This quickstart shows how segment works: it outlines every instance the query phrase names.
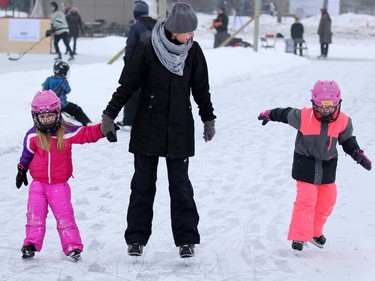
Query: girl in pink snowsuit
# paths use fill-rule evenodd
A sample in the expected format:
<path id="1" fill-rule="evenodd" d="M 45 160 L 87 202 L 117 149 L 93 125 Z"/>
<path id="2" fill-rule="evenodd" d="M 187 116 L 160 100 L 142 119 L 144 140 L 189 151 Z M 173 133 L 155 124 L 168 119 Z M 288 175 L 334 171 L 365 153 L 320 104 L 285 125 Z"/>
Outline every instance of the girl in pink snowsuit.
<path id="1" fill-rule="evenodd" d="M 81 238 L 74 216 L 74 212 L 71 202 L 71 190 L 67 181 L 72 175 L 72 144 L 93 143 L 104 137 L 100 129 L 100 124 L 85 127 L 73 125 L 62 121 L 60 110 L 60 100 L 52 90 L 38 92 L 32 102 L 32 114 L 34 125 L 26 134 L 24 139 L 23 150 L 18 167 L 18 173 L 16 179 L 16 185 L 18 189 L 23 184 L 28 186 L 27 173 L 29 169 L 33 180 L 30 186 L 27 210 L 26 236 L 21 250 L 24 258 L 34 257 L 35 251 L 41 251 L 46 230 L 46 221 L 49 205 L 55 217 L 63 251 L 66 255 L 78 260 L 83 249 Z"/>
<path id="2" fill-rule="evenodd" d="M 292 249 L 301 251 L 307 241 L 322 249 L 327 240 L 323 234 L 323 228 L 336 203 L 337 191 L 335 182 L 338 157 L 337 144 L 342 145 L 344 151 L 352 157 L 355 161 L 366 169 L 371 171 L 372 163 L 361 150 L 353 133 L 352 119 L 340 111 L 341 101 L 341 93 L 336 81 L 319 81 L 315 83 L 312 93 L 312 107 L 299 109 L 293 108 L 277 108 L 263 112 L 258 116 L 258 120 L 263 120 L 263 126 L 269 121 L 276 121 L 286 123 L 298 130 L 295 144 L 292 176 L 297 182 L 297 193 L 288 235 L 288 240 L 292 240 Z"/>

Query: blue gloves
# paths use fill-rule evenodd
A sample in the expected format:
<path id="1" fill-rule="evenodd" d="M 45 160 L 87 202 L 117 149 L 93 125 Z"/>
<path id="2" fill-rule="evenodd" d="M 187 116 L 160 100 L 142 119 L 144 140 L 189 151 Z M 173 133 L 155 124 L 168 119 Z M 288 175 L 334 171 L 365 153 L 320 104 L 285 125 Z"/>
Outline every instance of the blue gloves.
<path id="1" fill-rule="evenodd" d="M 354 160 L 363 167 L 367 170 L 371 170 L 372 166 L 372 162 L 368 158 L 361 149 L 357 148 L 351 155 Z"/>

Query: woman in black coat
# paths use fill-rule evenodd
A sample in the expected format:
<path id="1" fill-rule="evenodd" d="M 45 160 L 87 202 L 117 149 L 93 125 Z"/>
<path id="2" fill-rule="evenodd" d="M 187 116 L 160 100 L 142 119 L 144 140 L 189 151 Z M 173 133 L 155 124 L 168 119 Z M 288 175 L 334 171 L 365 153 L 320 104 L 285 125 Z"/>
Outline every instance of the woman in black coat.
<path id="1" fill-rule="evenodd" d="M 83 33 L 82 30 L 82 20 L 77 8 L 73 7 L 70 12 L 66 17 L 67 22 L 69 27 L 69 43 L 72 38 L 73 40 L 73 54 L 76 55 L 76 49 L 77 39 L 79 36 L 79 32 Z"/>
<path id="2" fill-rule="evenodd" d="M 190 98 L 191 93 L 199 108 L 199 114 L 204 126 L 204 141 L 210 141 L 215 133 L 215 119 L 209 90 L 208 73 L 205 57 L 198 43 L 193 41 L 194 31 L 197 27 L 197 17 L 189 5 L 184 3 L 176 3 L 165 22 L 160 22 L 155 25 L 150 40 L 138 44 L 131 58 L 125 65 L 119 80 L 120 85 L 115 92 L 102 115 L 102 131 L 109 141 L 117 141 L 114 120 L 124 105 L 129 99 L 134 90 L 141 88 L 140 99 L 132 128 L 129 151 L 133 153 L 135 170 L 131 185 L 131 193 L 127 217 L 128 226 L 125 232 L 125 238 L 128 245 L 128 254 L 133 256 L 140 255 L 151 234 L 154 198 L 156 190 L 157 169 L 159 157 L 165 157 L 168 171 L 169 189 L 171 200 L 171 212 L 172 228 L 175 245 L 180 248 L 180 257 L 190 257 L 194 255 L 194 245 L 200 242 L 198 227 L 199 217 L 193 195 L 193 189 L 188 176 L 189 157 L 194 156 L 194 123 Z"/>

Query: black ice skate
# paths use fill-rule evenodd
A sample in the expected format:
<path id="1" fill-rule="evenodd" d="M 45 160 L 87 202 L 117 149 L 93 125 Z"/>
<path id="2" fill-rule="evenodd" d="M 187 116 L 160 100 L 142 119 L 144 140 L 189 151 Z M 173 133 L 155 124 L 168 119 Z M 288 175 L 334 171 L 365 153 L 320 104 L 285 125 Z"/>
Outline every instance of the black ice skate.
<path id="1" fill-rule="evenodd" d="M 323 248 L 325 243 L 326 243 L 326 237 L 325 239 L 324 235 L 319 236 L 321 237 L 313 237 L 313 239 L 311 241 L 312 244 L 322 249 Z"/>
<path id="2" fill-rule="evenodd" d="M 179 252 L 180 258 L 189 258 L 194 256 L 194 244 L 184 244 L 179 246 Z"/>
<path id="3" fill-rule="evenodd" d="M 36 250 L 34 245 L 33 244 L 29 244 L 31 245 L 23 246 L 21 250 L 22 254 L 22 258 L 24 258 L 25 259 L 34 257 Z"/>
<path id="4" fill-rule="evenodd" d="M 128 245 L 128 251 L 127 251 L 129 256 L 131 256 L 138 257 L 142 255 L 143 251 L 143 245 L 139 243 L 133 243 Z"/>
<path id="5" fill-rule="evenodd" d="M 304 246 L 305 242 L 301 241 L 294 241 L 293 239 L 291 247 L 295 250 L 298 251 L 302 251 Z"/>
<path id="6" fill-rule="evenodd" d="M 77 261 L 81 259 L 81 250 L 77 249 L 73 249 L 75 250 L 70 251 L 68 255 L 70 257 L 74 260 Z"/>

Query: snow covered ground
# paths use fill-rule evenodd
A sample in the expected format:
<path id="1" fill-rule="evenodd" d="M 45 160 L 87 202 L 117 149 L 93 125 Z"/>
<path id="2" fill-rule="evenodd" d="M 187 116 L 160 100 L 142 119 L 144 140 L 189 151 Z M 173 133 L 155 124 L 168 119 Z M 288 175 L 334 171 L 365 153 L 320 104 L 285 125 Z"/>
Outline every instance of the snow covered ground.
<path id="1" fill-rule="evenodd" d="M 133 166 L 133 156 L 127 152 L 129 132 L 119 131 L 117 143 L 109 143 L 104 139 L 95 144 L 74 147 L 74 178 L 69 181 L 72 188 L 72 200 L 85 248 L 80 262 L 74 263 L 62 254 L 53 214 L 49 213 L 44 249 L 31 260 L 21 260 L 20 249 L 23 241 L 28 187 L 15 188 L 16 166 L 20 156 L 24 134 L 31 126 L 30 101 L 46 77 L 52 74 L 53 55 L 28 54 L 16 62 L 8 60 L 7 54 L 0 54 L 0 121 L 2 119 L 0 145 L 0 185 L 3 189 L 0 204 L 0 253 L 2 261 L 0 265 L 0 280 L 7 281 L 35 280 L 48 281 L 99 280 L 103 281 L 122 280 L 166 281 L 197 280 L 269 280 L 371 281 L 375 273 L 375 242 L 374 171 L 367 172 L 340 149 L 339 165 L 337 174 L 338 196 L 337 204 L 324 232 L 328 240 L 325 248 L 321 250 L 311 245 L 296 256 L 286 239 L 295 195 L 295 181 L 290 177 L 295 131 L 288 124 L 270 123 L 263 127 L 257 119 L 259 113 L 268 108 L 289 106 L 301 107 L 310 105 L 310 90 L 317 79 L 334 79 L 340 85 L 343 97 L 342 110 L 352 117 L 357 140 L 370 159 L 375 160 L 374 136 L 375 104 L 375 17 L 348 14 L 333 18 L 333 40 L 327 60 L 317 60 L 319 45 L 316 33 L 319 17 L 304 20 L 310 59 L 285 53 L 283 40 L 277 42 L 276 51 L 262 49 L 257 53 L 245 48 L 230 48 L 212 49 L 214 33 L 206 30 L 214 16 L 200 16 L 200 24 L 195 38 L 203 47 L 209 67 L 212 98 L 217 117 L 216 128 L 217 132 L 212 142 L 205 143 L 202 138 L 203 127 L 194 109 L 196 124 L 196 156 L 191 159 L 190 175 L 201 220 L 199 226 L 202 240 L 188 266 L 179 257 L 172 238 L 169 215 L 169 201 L 165 163 L 160 161 L 152 236 L 143 255 L 135 265 L 127 253 L 123 237 Z M 80 105 L 94 122 L 100 122 L 102 112 L 116 87 L 123 63 L 121 59 L 109 66 L 105 63 L 125 45 L 125 38 L 109 37 L 98 39 L 79 38 L 76 61 L 71 65 L 70 83 L 73 90 L 68 99 Z M 261 16 L 262 33 L 279 32 L 288 37 L 291 18 L 278 25 L 273 17 Z M 242 35 L 246 41 L 252 42 L 252 34 Z"/>

